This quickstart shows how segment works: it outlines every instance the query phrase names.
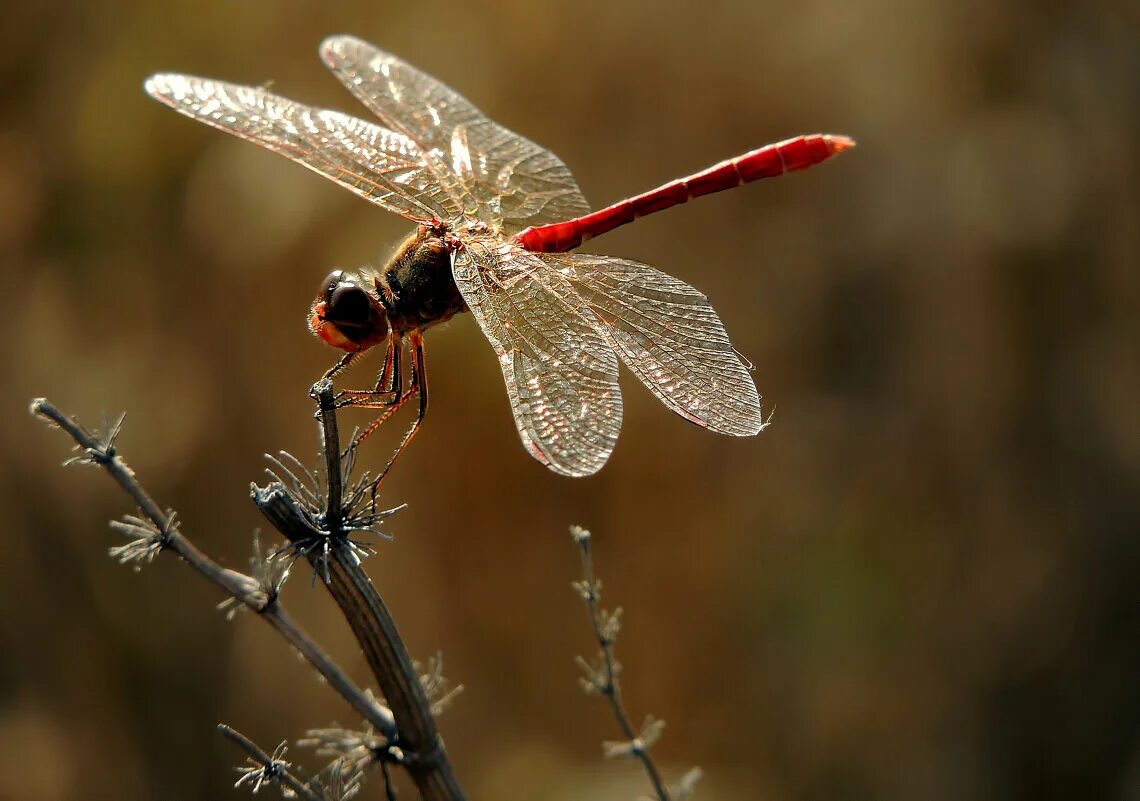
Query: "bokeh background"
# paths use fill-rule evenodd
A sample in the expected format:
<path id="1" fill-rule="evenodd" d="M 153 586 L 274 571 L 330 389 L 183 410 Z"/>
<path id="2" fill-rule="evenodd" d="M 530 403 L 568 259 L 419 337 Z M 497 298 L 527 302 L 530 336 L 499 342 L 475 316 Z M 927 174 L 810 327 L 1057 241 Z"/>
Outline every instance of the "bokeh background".
<path id="1" fill-rule="evenodd" d="M 5 303 L 0 620 L 0 799 L 184 799 L 227 796 L 239 756 L 213 729 L 225 720 L 267 745 L 352 715 L 268 629 L 249 616 L 225 623 L 215 590 L 166 556 L 137 574 L 108 560 L 109 520 L 131 510 L 123 494 L 93 469 L 60 467 L 69 443 L 27 415 L 28 400 L 42 394 L 89 423 L 128 410 L 120 448 L 156 498 L 179 511 L 185 533 L 225 564 L 244 567 L 260 519 L 247 498 L 268 450 L 317 451 L 307 387 L 336 356 L 304 331 L 306 307 L 328 269 L 382 263 L 408 226 L 295 165 L 173 114 L 143 96 L 144 76 L 167 69 L 274 87 L 289 97 L 364 114 L 315 57 L 322 36 L 352 31 L 457 87 L 493 117 L 562 155 L 593 204 L 602 205 L 739 152 L 803 131 L 853 134 L 859 149 L 817 169 L 708 198 L 610 234 L 590 248 L 656 264 L 711 296 L 776 416 L 760 438 L 733 442 L 675 419 L 628 376 L 625 429 L 611 463 L 596 477 L 572 481 L 548 473 L 519 447 L 492 351 L 466 315 L 428 336 L 433 408 L 426 428 L 386 488 L 389 501 L 408 503 L 370 569 L 419 658 L 443 650 L 447 674 L 468 688 L 441 723 L 459 775 L 472 798 L 631 799 L 645 788 L 633 764 L 601 762 L 599 741 L 617 736 L 604 704 L 579 694 L 572 657 L 590 650 L 586 618 L 569 586 L 578 568 L 567 525 L 591 527 L 608 600 L 626 608 L 619 650 L 631 712 L 669 722 L 656 753 L 670 778 L 699 763 L 702 799 L 1140 799 L 1140 525 L 1140 173 L 1140 18 L 1131 3 L 986 0 L 649 3 L 316 3 L 297 0 L 69 2 L 6 4 L 0 40 L 0 285 Z M 361 682 L 368 673 L 325 593 L 301 577 L 287 588 L 287 604 Z"/>

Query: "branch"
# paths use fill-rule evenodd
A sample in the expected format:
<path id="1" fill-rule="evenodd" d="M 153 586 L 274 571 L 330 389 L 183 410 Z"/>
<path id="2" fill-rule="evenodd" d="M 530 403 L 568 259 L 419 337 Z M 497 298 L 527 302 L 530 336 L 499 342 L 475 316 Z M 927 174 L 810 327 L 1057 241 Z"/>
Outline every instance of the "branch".
<path id="1" fill-rule="evenodd" d="M 602 743 L 605 757 L 632 757 L 639 761 L 651 785 L 658 801 L 679 801 L 689 795 L 700 776 L 700 768 L 693 768 L 671 789 L 666 787 L 658 768 L 649 752 L 651 747 L 659 738 L 664 728 L 664 722 L 648 715 L 640 730 L 635 729 L 624 707 L 618 675 L 621 668 L 614 655 L 614 643 L 620 628 L 621 607 L 609 612 L 600 607 L 601 582 L 596 576 L 592 560 L 590 532 L 577 526 L 572 526 L 571 534 L 580 551 L 583 579 L 572 584 L 587 606 L 593 633 L 598 649 L 598 663 L 592 664 L 579 656 L 577 660 L 585 675 L 580 681 L 587 694 L 599 694 L 606 698 L 624 737 L 623 741 Z"/>
<path id="2" fill-rule="evenodd" d="M 369 549 L 350 537 L 354 531 L 374 531 L 377 520 L 393 511 L 377 512 L 368 496 L 369 481 L 366 474 L 343 494 L 356 452 L 351 445 L 342 457 L 331 381 L 323 380 L 314 387 L 326 467 L 327 495 L 318 509 L 277 480 L 264 488 L 253 487 L 253 501 L 272 524 L 309 560 L 350 624 L 381 691 L 394 713 L 398 734 L 393 744 L 403 752 L 402 763 L 426 801 L 462 801 L 465 797 L 457 781 L 438 732 L 430 702 L 392 616 L 361 566 L 361 555 Z"/>
<path id="3" fill-rule="evenodd" d="M 176 554 L 201 575 L 219 587 L 235 601 L 251 609 L 284 637 L 361 716 L 379 731 L 390 737 L 395 736 L 395 722 L 392 712 L 379 704 L 368 694 L 359 689 L 317 644 L 288 615 L 277 597 L 280 584 L 275 580 L 267 584 L 251 576 L 221 567 L 199 550 L 178 530 L 173 513 L 163 512 L 138 482 L 133 472 L 116 451 L 114 441 L 121 428 L 123 417 L 102 437 L 88 430 L 74 419 L 65 415 L 45 399 L 37 399 L 30 405 L 33 414 L 64 430 L 75 442 L 82 454 L 67 461 L 101 466 L 136 503 L 145 518 L 128 517 L 127 522 L 115 525 L 135 539 L 132 543 L 112 549 L 112 554 L 122 562 L 149 560 L 161 551 L 168 550 Z"/>

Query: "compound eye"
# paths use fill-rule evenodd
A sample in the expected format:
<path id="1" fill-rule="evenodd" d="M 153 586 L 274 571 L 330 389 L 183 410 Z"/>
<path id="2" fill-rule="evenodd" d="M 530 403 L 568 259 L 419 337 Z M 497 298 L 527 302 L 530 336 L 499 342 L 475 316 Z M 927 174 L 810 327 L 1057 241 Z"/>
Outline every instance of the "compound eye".
<path id="1" fill-rule="evenodd" d="M 384 341 L 390 332 L 386 311 L 379 299 L 372 295 L 352 277 L 340 270 L 334 270 L 325 278 L 320 293 L 310 309 L 309 328 L 312 333 L 334 347 L 350 351 L 358 351 L 366 349 Z"/>
<path id="2" fill-rule="evenodd" d="M 344 271 L 338 269 L 332 271 L 322 282 L 319 294 L 319 298 L 327 303 L 330 301 L 332 293 L 340 284 L 345 282 L 346 280 Z"/>
<path id="3" fill-rule="evenodd" d="M 327 302 L 325 318 L 343 328 L 357 328 L 370 326 L 373 316 L 373 305 L 365 290 L 348 281 L 341 281 L 331 288 Z"/>

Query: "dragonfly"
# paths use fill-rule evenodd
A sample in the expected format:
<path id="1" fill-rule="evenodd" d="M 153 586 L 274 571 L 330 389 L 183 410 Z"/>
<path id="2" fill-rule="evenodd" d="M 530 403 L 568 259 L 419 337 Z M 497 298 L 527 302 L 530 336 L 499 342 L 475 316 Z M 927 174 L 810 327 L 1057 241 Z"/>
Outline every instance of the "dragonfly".
<path id="1" fill-rule="evenodd" d="M 583 477 L 599 471 L 614 450 L 624 414 L 618 367 L 620 361 L 668 408 L 688 421 L 718 433 L 741 437 L 755 435 L 766 426 L 750 365 L 738 354 L 706 296 L 688 284 L 653 267 L 624 258 L 572 252 L 584 242 L 630 222 L 711 193 L 811 166 L 855 146 L 849 136 L 822 134 L 802 135 L 762 147 L 593 212 L 567 166 L 555 154 L 493 121 L 454 90 L 397 57 L 359 39 L 341 35 L 324 39 L 318 50 L 326 66 L 380 123 L 302 104 L 259 88 L 179 74 L 156 74 L 144 81 L 147 94 L 182 114 L 278 153 L 417 226 L 380 270 L 333 271 L 323 283 L 309 313 L 310 332 L 345 354 L 325 375 L 330 379 L 371 348 L 385 346 L 385 358 L 374 387 L 339 392 L 337 405 L 381 409 L 369 433 L 415 398 L 418 415 L 381 475 L 381 479 L 423 424 L 428 401 L 423 332 L 463 312 L 470 312 L 497 355 L 518 434 L 527 452 L 555 473 Z M 411 364 L 406 384 L 402 362 L 406 352 Z"/>

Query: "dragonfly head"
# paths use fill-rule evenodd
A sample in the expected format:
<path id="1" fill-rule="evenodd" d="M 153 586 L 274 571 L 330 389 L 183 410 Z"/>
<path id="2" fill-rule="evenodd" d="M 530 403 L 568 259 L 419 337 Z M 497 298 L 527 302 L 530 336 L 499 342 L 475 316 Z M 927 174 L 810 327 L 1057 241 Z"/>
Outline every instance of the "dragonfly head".
<path id="1" fill-rule="evenodd" d="M 381 301 L 365 288 L 352 276 L 340 270 L 334 270 L 325 279 L 310 311 L 309 326 L 313 334 L 333 347 L 348 351 L 363 351 L 386 340 L 391 330 L 386 311 Z"/>

